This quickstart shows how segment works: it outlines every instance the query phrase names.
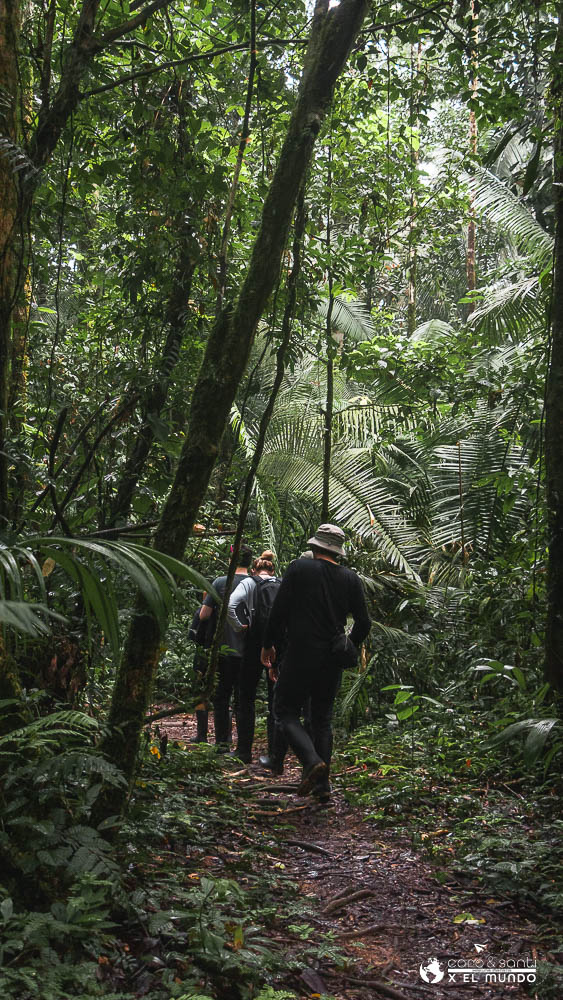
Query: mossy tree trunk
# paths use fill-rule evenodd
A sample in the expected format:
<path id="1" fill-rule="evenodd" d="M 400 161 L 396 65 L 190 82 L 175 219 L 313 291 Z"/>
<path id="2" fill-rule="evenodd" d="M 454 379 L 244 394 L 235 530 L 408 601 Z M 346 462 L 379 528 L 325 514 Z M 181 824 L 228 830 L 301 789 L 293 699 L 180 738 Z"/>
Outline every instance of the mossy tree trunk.
<path id="1" fill-rule="evenodd" d="M 547 582 L 547 618 L 545 660 L 545 676 L 560 696 L 563 696 L 563 3 L 558 7 L 559 21 L 553 64 L 552 97 L 555 123 L 554 132 L 554 170 L 555 238 L 551 322 L 551 350 L 545 408 L 545 451 L 549 546 Z"/>
<path id="2" fill-rule="evenodd" d="M 224 305 L 210 334 L 191 402 L 188 431 L 173 485 L 163 511 L 154 541 L 155 549 L 181 557 L 205 494 L 239 383 L 245 369 L 256 329 L 277 279 L 299 190 L 311 161 L 315 143 L 332 98 L 334 87 L 367 12 L 367 0 L 345 0 L 330 9 L 328 0 L 317 0 L 301 83 L 273 180 L 264 203 L 261 221 L 246 276 L 235 304 Z M 133 775 L 140 735 L 151 696 L 162 639 L 161 626 L 138 600 L 116 679 L 109 719 L 110 734 L 103 748 L 131 779 Z"/>

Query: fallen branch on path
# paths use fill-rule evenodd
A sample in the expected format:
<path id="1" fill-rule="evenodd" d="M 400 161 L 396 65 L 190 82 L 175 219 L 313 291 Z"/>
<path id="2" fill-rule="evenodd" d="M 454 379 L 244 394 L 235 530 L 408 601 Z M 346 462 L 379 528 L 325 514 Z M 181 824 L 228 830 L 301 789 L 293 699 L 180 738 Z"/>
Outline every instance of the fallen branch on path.
<path id="1" fill-rule="evenodd" d="M 347 896 L 350 891 L 351 886 L 347 886 L 338 892 L 333 896 L 326 901 L 325 906 L 329 906 L 333 903 Z"/>
<path id="2" fill-rule="evenodd" d="M 160 710 L 153 714 L 146 716 L 142 725 L 148 725 L 163 718 L 170 718 L 174 716 L 183 715 L 187 717 L 189 715 L 194 715 L 195 709 L 190 705 L 183 704 L 167 709 Z"/>
<path id="3" fill-rule="evenodd" d="M 295 792 L 299 786 L 296 784 L 289 784 L 283 785 L 279 784 L 261 785 L 250 786 L 247 790 L 252 792 L 258 790 L 263 791 L 280 792 Z"/>
<path id="4" fill-rule="evenodd" d="M 263 798 L 257 799 L 252 802 L 245 802 L 244 807 L 254 812 L 257 807 L 273 807 L 284 808 L 284 803 L 277 798 Z M 288 804 L 290 800 L 286 799 L 285 803 Z"/>
<path id="5" fill-rule="evenodd" d="M 373 889 L 361 889 L 341 898 L 334 900 L 324 907 L 322 911 L 323 915 L 329 915 L 350 904 L 369 897 L 372 897 L 375 893 Z"/>
<path id="6" fill-rule="evenodd" d="M 284 842 L 289 846 L 295 846 L 308 851 L 331 858 L 334 856 L 328 850 L 318 845 L 298 840 L 288 840 Z"/>

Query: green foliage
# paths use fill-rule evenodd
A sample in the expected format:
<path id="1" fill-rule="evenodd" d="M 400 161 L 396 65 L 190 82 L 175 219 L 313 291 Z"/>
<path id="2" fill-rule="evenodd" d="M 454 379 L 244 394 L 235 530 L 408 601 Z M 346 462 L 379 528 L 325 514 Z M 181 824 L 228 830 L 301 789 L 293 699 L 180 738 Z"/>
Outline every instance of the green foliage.
<path id="1" fill-rule="evenodd" d="M 439 701 L 431 697 L 417 696 L 407 684 L 386 686 L 394 701 L 371 727 L 359 729 L 351 738 L 345 752 L 357 765 L 349 794 L 383 824 L 401 829 L 441 868 L 479 879 L 488 893 L 530 901 L 558 917 L 563 911 L 563 885 L 561 881 L 561 822 L 558 815 L 559 772 L 553 770 L 546 781 L 546 768 L 560 748 L 560 741 L 545 754 L 547 738 L 555 720 L 543 720 L 543 727 L 530 719 L 511 724 L 499 734 L 499 729 L 531 696 L 523 682 L 504 685 L 494 700 L 493 714 L 482 683 L 475 690 L 471 669 L 462 680 L 442 690 Z M 506 669 L 489 662 L 483 666 L 482 680 L 506 678 Z M 521 758 L 511 738 L 526 732 L 532 734 L 532 744 Z"/>
<path id="2" fill-rule="evenodd" d="M 49 577 L 55 566 L 59 566 L 75 584 L 83 602 L 88 624 L 94 619 L 106 636 L 115 656 L 120 651 L 120 624 L 118 600 L 114 587 L 105 570 L 107 562 L 135 585 L 151 610 L 161 621 L 165 620 L 177 591 L 177 578 L 187 582 L 201 590 L 210 590 L 210 584 L 195 570 L 191 569 L 178 559 L 134 542 L 119 542 L 76 538 L 39 537 L 27 539 L 25 543 L 9 544 L 1 543 L 0 558 L 2 592 L 22 597 L 26 591 L 20 563 L 33 566 L 41 595 L 46 598 L 44 575 Z M 64 617 L 40 604 L 27 604 L 21 601 L 0 601 L 0 619 L 8 626 L 16 631 L 34 635 L 47 634 L 49 630 L 44 618 L 64 621 Z M 34 550 L 44 554 L 43 573 L 40 568 Z"/>
<path id="3" fill-rule="evenodd" d="M 112 848 L 93 818 L 102 790 L 122 780 L 96 750 L 123 633 L 137 591 L 161 623 L 171 618 L 156 695 L 182 701 L 196 688 L 184 634 L 207 580 L 226 568 L 240 494 L 270 389 L 291 260 L 284 260 L 200 517 L 206 531 L 189 542 L 188 567 L 145 546 L 165 502 L 188 428 L 192 389 L 215 317 L 226 208 L 233 197 L 225 302 L 234 296 L 247 267 L 260 212 L 294 102 L 310 9 L 304 2 L 274 4 L 259 29 L 257 81 L 250 116 L 251 132 L 236 192 L 231 188 L 247 88 L 249 9 L 243 2 L 168 6 L 110 39 L 125 17 L 115 0 L 100 8 L 92 57 L 70 89 L 77 101 L 41 174 L 31 159 L 38 128 L 62 89 L 79 12 L 64 0 L 27 9 L 19 38 L 17 93 L 0 96 L 0 130 L 15 108 L 18 140 L 0 135 L 0 169 L 18 182 L 25 214 L 0 229 L 17 235 L 13 269 L 21 284 L 7 296 L 15 305 L 6 435 L 8 494 L 0 544 L 0 616 L 6 677 L 23 698 L 5 698 L 0 749 L 5 964 L 1 990 L 13 999 L 148 995 L 150 1000 L 221 995 L 223 968 L 241 992 L 279 1000 L 276 956 L 261 935 L 271 917 L 270 872 L 244 883 L 254 860 L 251 847 L 219 876 L 180 881 L 187 852 L 241 826 L 237 799 L 225 791 L 211 754 L 176 750 L 168 760 L 144 759 L 128 817 Z M 466 3 L 450 11 L 395 4 L 383 48 L 369 28 L 351 57 L 320 135 L 308 182 L 303 264 L 286 377 L 270 426 L 246 530 L 257 549 L 269 545 L 283 566 L 304 548 L 320 514 L 326 381 L 327 274 L 332 275 L 335 384 L 329 516 L 347 528 L 350 561 L 366 582 L 374 621 L 367 652 L 368 670 L 345 675 L 338 705 L 339 726 L 354 735 L 350 753 L 366 766 L 354 778 L 356 798 L 386 824 L 420 822 L 424 848 L 439 862 L 454 848 L 461 868 L 555 911 L 562 905 L 548 851 L 561 832 L 551 812 L 561 754 L 560 722 L 541 683 L 546 528 L 541 444 L 553 228 L 551 79 L 556 23 L 552 6 L 523 4 L 518 16 L 497 5 L 481 5 L 476 75 Z M 75 695 L 93 717 L 44 698 L 35 644 L 56 624 L 82 657 L 86 686 Z M 477 290 L 467 289 L 467 227 L 477 217 Z M 132 460 L 146 442 L 130 507 L 115 511 Z M 433 838 L 438 780 L 448 847 Z M 473 816 L 482 781 L 491 781 L 491 799 Z M 477 126 L 477 151 L 469 141 L 470 116 Z M 103 541 L 115 529 L 134 541 Z M 511 793 L 515 780 L 529 802 Z"/>

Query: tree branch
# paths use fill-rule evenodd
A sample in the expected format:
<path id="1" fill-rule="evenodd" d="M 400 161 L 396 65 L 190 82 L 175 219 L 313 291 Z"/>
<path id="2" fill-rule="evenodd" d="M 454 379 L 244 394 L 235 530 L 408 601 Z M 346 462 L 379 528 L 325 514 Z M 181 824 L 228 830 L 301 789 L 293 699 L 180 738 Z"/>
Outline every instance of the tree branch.
<path id="1" fill-rule="evenodd" d="M 65 51 L 60 81 L 52 100 L 48 93 L 44 94 L 38 118 L 38 123 L 30 142 L 29 157 L 39 171 L 46 165 L 57 144 L 63 129 L 84 95 L 79 91 L 79 85 L 94 57 L 117 39 L 143 25 L 152 13 L 166 6 L 172 0 L 154 0 L 136 16 L 98 37 L 93 32 L 101 0 L 83 0 L 78 22 L 72 41 Z"/>
<path id="2" fill-rule="evenodd" d="M 109 30 L 101 36 L 93 40 L 93 47 L 94 51 L 101 51 L 114 41 L 144 25 L 146 21 L 152 14 L 169 5 L 173 0 L 153 0 L 153 3 L 150 4 L 135 17 Z"/>
<path id="3" fill-rule="evenodd" d="M 377 23 L 370 27 L 363 30 L 362 35 L 374 34 L 383 31 L 388 31 L 398 26 L 412 23 L 420 19 L 426 15 L 445 8 L 443 12 L 445 14 L 451 11 L 451 2 L 444 3 L 444 0 L 438 0 L 438 2 L 428 7 L 420 7 L 414 14 L 386 23 Z"/>
<path id="4" fill-rule="evenodd" d="M 231 52 L 248 50 L 248 43 L 235 43 L 216 49 L 211 49 L 175 60 L 171 60 L 157 65 L 153 65 L 137 72 L 128 74 L 100 87 L 81 93 L 79 98 L 84 99 L 109 91 L 132 81 L 153 75 L 164 70 L 190 64 L 206 59 L 210 59 Z M 291 44 L 306 45 L 307 39 L 292 38 L 288 39 L 261 39 L 262 47 L 277 45 L 287 45 Z"/>

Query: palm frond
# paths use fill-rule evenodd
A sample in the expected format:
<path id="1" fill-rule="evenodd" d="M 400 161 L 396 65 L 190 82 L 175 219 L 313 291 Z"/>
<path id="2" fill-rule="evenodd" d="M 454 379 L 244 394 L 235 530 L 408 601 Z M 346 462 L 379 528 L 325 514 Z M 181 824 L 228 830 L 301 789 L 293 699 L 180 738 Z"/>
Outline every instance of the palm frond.
<path id="1" fill-rule="evenodd" d="M 497 494 L 497 479 L 501 472 L 520 469 L 525 460 L 521 452 L 507 445 L 505 438 L 499 432 L 503 425 L 505 415 L 500 407 L 498 413 L 483 407 L 479 415 L 481 425 L 474 437 L 459 438 L 455 444 L 442 444 L 435 449 L 433 466 L 429 474 L 434 496 L 432 507 L 432 536 L 435 547 L 446 546 L 458 553 L 462 542 L 475 551 L 482 551 L 493 537 L 510 537 L 523 511 L 521 498 L 510 510 L 500 513 Z"/>
<path id="2" fill-rule="evenodd" d="M 331 317 L 331 327 L 333 331 L 337 330 L 354 342 L 360 342 L 370 340 L 374 335 L 374 327 L 368 308 L 350 293 L 345 291 L 335 296 L 334 294 Z M 329 299 L 321 298 L 317 304 L 317 310 L 322 317 L 327 318 L 329 309 Z"/>
<path id="3" fill-rule="evenodd" d="M 541 267 L 548 263 L 553 251 L 553 238 L 542 227 L 533 216 L 528 206 L 520 199 L 497 177 L 491 172 L 485 169 L 480 169 L 472 176 L 467 177 L 468 183 L 472 191 L 476 211 L 486 216 L 488 220 L 501 229 L 510 237 L 523 253 L 533 258 Z"/>
<path id="4" fill-rule="evenodd" d="M 431 319 L 419 325 L 412 334 L 410 340 L 415 342 L 422 341 L 431 342 L 449 339 L 456 333 L 451 324 L 439 319 Z"/>
<path id="5" fill-rule="evenodd" d="M 395 483 L 397 492 L 393 492 L 391 481 L 375 477 L 369 454 L 365 449 L 353 449 L 340 440 L 334 450 L 330 478 L 331 506 L 339 523 L 352 529 L 361 537 L 372 537 L 381 555 L 412 578 L 419 578 L 407 551 L 414 547 L 417 541 L 415 531 L 401 511 L 400 494 L 401 484 Z M 319 502 L 322 495 L 322 436 L 319 426 L 306 419 L 299 421 L 277 421 L 275 429 L 269 436 L 259 473 L 269 477 L 274 490 L 291 491 Z"/>
<path id="6" fill-rule="evenodd" d="M 198 589 L 209 590 L 209 584 L 201 575 L 176 558 L 137 543 L 48 536 L 35 536 L 9 545 L 3 541 L 0 545 L 0 557 L 2 596 L 18 596 L 18 601 L 3 600 L 4 622 L 16 630 L 31 634 L 46 633 L 47 624 L 43 617 L 46 609 L 32 601 L 25 601 L 27 585 L 20 568 L 22 563 L 31 565 L 36 575 L 40 567 L 33 551 L 40 551 L 45 559 L 43 567 L 47 576 L 57 565 L 69 576 L 81 593 L 88 621 L 95 619 L 107 637 L 116 655 L 119 650 L 119 609 L 114 589 L 107 575 L 107 564 L 112 565 L 139 590 L 154 615 L 164 622 L 177 588 L 176 579 L 185 580 Z M 41 594 L 45 591 L 41 573 Z M 47 611 L 49 617 L 62 618 Z M 24 601 L 27 611 L 21 608 Z"/>
<path id="7" fill-rule="evenodd" d="M 0 600 L 0 624 L 13 630 L 17 633 L 28 635 L 34 638 L 48 634 L 50 630 L 48 622 L 49 619 L 65 622 L 67 620 L 63 616 L 49 609 L 46 605 L 39 603 L 28 603 L 24 601 L 10 601 Z"/>
<path id="8" fill-rule="evenodd" d="M 547 304 L 543 296 L 538 275 L 524 277 L 511 283 L 499 282 L 485 289 L 483 299 L 469 318 L 469 323 L 487 336 L 488 341 L 499 343 L 509 337 L 514 341 L 521 340 L 545 328 L 545 313 Z"/>

